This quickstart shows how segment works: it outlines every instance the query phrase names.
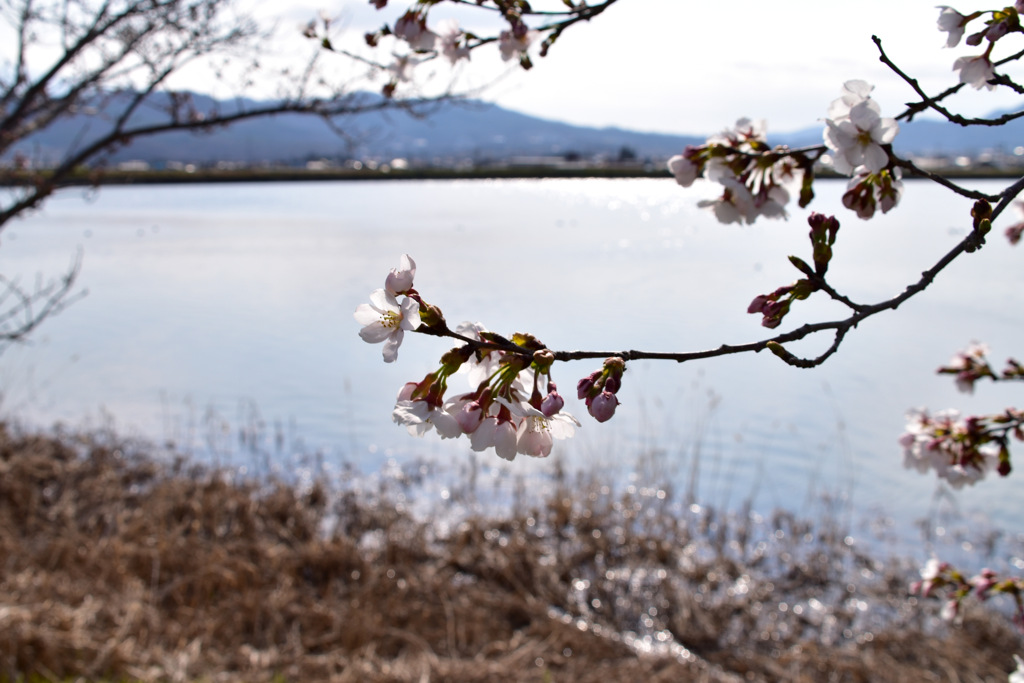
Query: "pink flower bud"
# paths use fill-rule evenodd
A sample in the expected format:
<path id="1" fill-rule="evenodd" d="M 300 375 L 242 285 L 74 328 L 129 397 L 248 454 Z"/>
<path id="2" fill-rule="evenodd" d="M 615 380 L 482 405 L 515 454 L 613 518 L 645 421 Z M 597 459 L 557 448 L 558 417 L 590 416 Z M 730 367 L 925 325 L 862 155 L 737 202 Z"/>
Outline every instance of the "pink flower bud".
<path id="1" fill-rule="evenodd" d="M 619 401 L 614 394 L 608 391 L 603 391 L 592 400 L 588 406 L 588 412 L 599 422 L 604 422 L 610 419 L 614 414 Z"/>
<path id="2" fill-rule="evenodd" d="M 985 36 L 987 29 L 975 33 L 970 35 L 965 41 L 967 45 L 974 46 L 979 46 Z"/>
<path id="3" fill-rule="evenodd" d="M 1009 24 L 1005 21 L 1000 21 L 989 26 L 985 32 L 985 37 L 991 42 L 995 42 L 1007 34 L 1009 30 Z"/>
<path id="4" fill-rule="evenodd" d="M 755 297 L 748 307 L 747 311 L 749 314 L 762 313 L 764 312 L 764 308 L 770 300 L 769 296 L 761 294 Z"/>
<path id="5" fill-rule="evenodd" d="M 593 389 L 596 378 L 600 375 L 600 371 L 595 371 L 590 375 L 580 380 L 577 385 L 578 397 L 579 400 L 587 399 L 591 390 Z"/>
<path id="6" fill-rule="evenodd" d="M 564 400 L 557 391 L 551 391 L 542 401 L 540 409 L 543 414 L 548 417 L 551 417 L 560 411 L 564 406 Z"/>

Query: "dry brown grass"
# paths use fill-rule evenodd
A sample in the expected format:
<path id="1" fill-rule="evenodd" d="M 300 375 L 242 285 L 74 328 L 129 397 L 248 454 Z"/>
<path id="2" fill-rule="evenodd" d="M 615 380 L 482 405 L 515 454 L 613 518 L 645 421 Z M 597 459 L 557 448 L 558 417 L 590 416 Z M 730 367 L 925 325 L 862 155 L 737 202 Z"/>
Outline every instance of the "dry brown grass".
<path id="1" fill-rule="evenodd" d="M 598 482 L 557 480 L 551 492 L 498 518 L 467 514 L 446 528 L 416 519 L 389 497 L 320 482 L 307 489 L 273 481 L 253 481 L 180 461 L 160 463 L 114 441 L 93 436 L 20 434 L 0 424 L 0 679 L 384 681 L 1004 681 L 1020 639 L 1000 618 L 974 608 L 960 628 L 935 627 L 934 611 L 905 597 L 905 569 L 883 566 L 856 551 L 832 523 L 809 525 L 783 513 L 757 524 L 681 506 L 662 491 L 631 487 L 618 494 Z"/>

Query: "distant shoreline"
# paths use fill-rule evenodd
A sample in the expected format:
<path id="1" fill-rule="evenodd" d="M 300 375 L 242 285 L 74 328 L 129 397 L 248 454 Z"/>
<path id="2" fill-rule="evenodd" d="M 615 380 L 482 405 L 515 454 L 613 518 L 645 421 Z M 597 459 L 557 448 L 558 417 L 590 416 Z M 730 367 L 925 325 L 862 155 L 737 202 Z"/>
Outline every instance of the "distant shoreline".
<path id="1" fill-rule="evenodd" d="M 177 184 L 204 183 L 338 181 L 451 180 L 537 179 L 582 178 L 670 178 L 671 174 L 663 168 L 654 169 L 634 166 L 579 167 L 565 168 L 542 166 L 453 169 L 438 168 L 375 170 L 332 169 L 314 170 L 286 168 L 200 169 L 190 172 L 181 170 L 109 171 L 83 172 L 61 182 L 60 186 Z M 1019 178 L 1022 171 L 990 168 L 950 168 L 933 171 L 947 178 L 966 179 L 1004 179 Z M 0 171 L 0 186 L 21 186 L 38 182 L 38 178 L 26 172 Z M 824 179 L 845 177 L 829 172 L 818 172 L 817 176 Z M 906 181 L 917 176 L 905 176 Z"/>

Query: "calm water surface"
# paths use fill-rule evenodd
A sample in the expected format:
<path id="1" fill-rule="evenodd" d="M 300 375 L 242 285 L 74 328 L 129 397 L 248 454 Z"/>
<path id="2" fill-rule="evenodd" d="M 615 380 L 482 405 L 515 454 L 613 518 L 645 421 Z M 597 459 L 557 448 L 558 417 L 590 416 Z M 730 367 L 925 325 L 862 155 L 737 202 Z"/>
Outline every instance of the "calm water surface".
<path id="1" fill-rule="evenodd" d="M 694 350 L 761 339 L 766 333 L 745 309 L 752 297 L 797 278 L 785 255 L 809 256 L 805 212 L 797 210 L 790 220 L 743 227 L 719 225 L 695 205 L 711 188 L 681 189 L 670 180 L 547 180 L 539 181 L 370 182 L 209 185 L 103 189 L 97 197 L 69 190 L 2 234 L 0 272 L 30 282 L 40 273 L 59 274 L 79 246 L 85 255 L 80 284 L 90 294 L 40 330 L 29 345 L 10 348 L 0 358 L 3 412 L 33 423 L 99 424 L 110 414 L 121 431 L 207 448 L 260 421 L 279 426 L 288 443 L 369 469 L 419 456 L 466 461 L 467 441 L 414 440 L 389 419 L 395 393 L 404 382 L 423 378 L 449 344 L 433 338 L 408 336 L 396 364 L 383 364 L 379 348 L 361 342 L 351 314 L 406 252 L 418 260 L 418 291 L 443 309 L 450 323 L 475 319 L 502 333 L 529 331 L 553 348 Z M 1013 387 L 982 386 L 974 397 L 962 394 L 933 370 L 973 339 L 987 341 L 995 364 L 1022 351 L 1023 252 L 1009 248 L 1000 236 L 982 251 L 953 265 L 929 291 L 894 312 L 876 317 L 848 336 L 840 353 L 817 370 L 797 370 L 764 353 L 685 364 L 638 362 L 629 366 L 616 419 L 598 426 L 573 399 L 566 408 L 585 419 L 579 438 L 560 444 L 559 453 L 575 467 L 633 462 L 639 452 L 657 452 L 675 484 L 717 504 L 734 505 L 751 495 L 759 507 L 800 507 L 817 491 L 842 491 L 862 510 L 883 509 L 907 525 L 934 506 L 935 481 L 902 469 L 898 438 L 906 409 L 920 405 L 980 412 L 1018 403 Z M 844 210 L 830 279 L 857 301 L 874 302 L 896 294 L 957 241 L 969 223 L 970 203 L 928 184 L 910 183 L 903 204 L 889 216 L 863 223 Z M 1011 476 L 957 496 L 963 509 L 979 507 L 1009 525 L 1024 511 Z M 795 307 L 791 325 L 843 314 L 834 304 L 811 301 Z M 556 367 L 555 378 L 565 390 L 600 363 L 580 362 Z M 813 209 L 838 207 L 843 184 L 824 182 Z M 808 356 L 820 353 L 832 340 L 823 338 L 792 347 Z M 529 472 L 551 464 L 522 458 L 509 468 Z"/>

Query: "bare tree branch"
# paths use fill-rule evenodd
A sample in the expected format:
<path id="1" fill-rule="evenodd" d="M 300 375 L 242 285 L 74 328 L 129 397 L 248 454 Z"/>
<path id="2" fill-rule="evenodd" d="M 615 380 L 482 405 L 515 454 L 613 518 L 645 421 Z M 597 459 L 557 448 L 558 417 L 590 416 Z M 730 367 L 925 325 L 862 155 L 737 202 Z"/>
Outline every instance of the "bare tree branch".
<path id="1" fill-rule="evenodd" d="M 71 294 L 81 269 L 82 253 L 80 249 L 76 254 L 68 270 L 59 278 L 30 290 L 25 288 L 16 280 L 0 275 L 0 354 L 12 343 L 22 341 L 44 321 L 58 314 L 73 303 L 86 295 L 84 290 Z"/>
<path id="2" fill-rule="evenodd" d="M 4 0 L 0 8 L 0 21 L 8 24 L 17 41 L 9 62 L 0 73 L 0 154 L 17 161 L 10 153 L 43 130 L 71 122 L 85 111 L 93 115 L 55 162 L 0 170 L 0 185 L 11 186 L 11 195 L 0 203 L 0 234 L 13 219 L 37 208 L 83 168 L 97 169 L 113 152 L 137 139 L 175 131 L 204 132 L 250 119 L 297 113 L 318 117 L 328 122 L 336 132 L 344 133 L 343 117 L 352 114 L 398 108 L 414 112 L 432 103 L 456 97 L 450 92 L 431 98 L 388 99 L 347 91 L 344 86 L 331 87 L 317 68 L 318 52 L 313 45 L 305 69 L 296 77 L 282 77 L 278 99 L 252 104 L 241 97 L 265 47 L 265 36 L 256 23 L 245 14 L 234 12 L 235 0 Z M 70 293 L 82 263 L 79 255 L 66 274 L 45 287 L 29 290 L 0 274 L 0 344 L 22 340 L 44 320 L 58 312 L 76 298 Z M 186 66 L 201 62 L 216 68 L 219 59 L 251 65 L 234 88 L 239 99 L 226 110 L 198 111 L 189 95 L 170 91 L 166 84 Z M 93 173 L 94 181 L 102 180 L 102 173 Z"/>

